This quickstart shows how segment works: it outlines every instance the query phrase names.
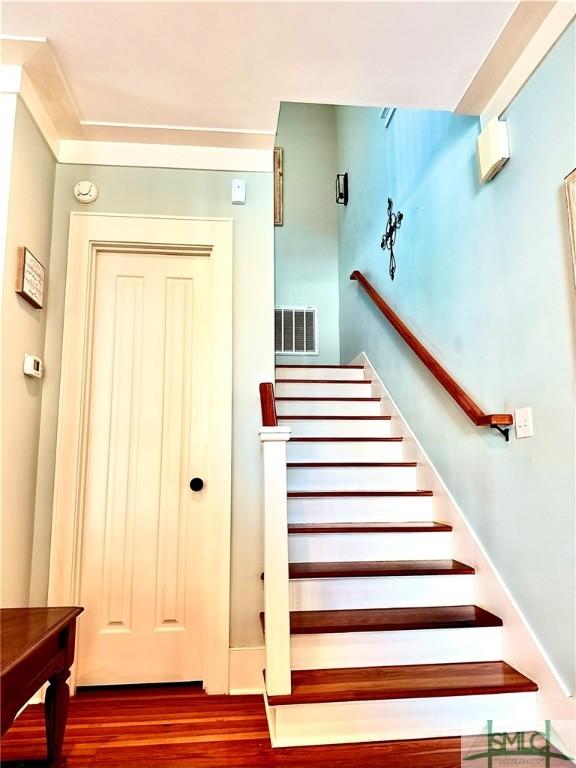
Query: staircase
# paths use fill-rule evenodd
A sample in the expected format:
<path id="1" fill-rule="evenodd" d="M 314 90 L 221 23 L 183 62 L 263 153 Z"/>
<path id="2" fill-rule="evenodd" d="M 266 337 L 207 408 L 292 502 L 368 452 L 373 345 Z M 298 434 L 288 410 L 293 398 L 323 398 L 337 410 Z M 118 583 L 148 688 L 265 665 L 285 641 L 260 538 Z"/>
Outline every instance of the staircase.
<path id="1" fill-rule="evenodd" d="M 377 396 L 363 366 L 278 366 L 275 389 L 278 424 L 292 429 L 287 448 L 287 467 L 291 693 L 265 696 L 272 743 L 278 746 L 418 738 L 480 733 L 490 718 L 499 729 L 527 730 L 536 724 L 536 684 L 502 660 L 502 619 L 475 603 L 475 570 L 471 565 L 452 559 L 452 527 L 437 519 L 434 494 L 419 485 L 425 468 L 405 459 L 405 441 Z"/>

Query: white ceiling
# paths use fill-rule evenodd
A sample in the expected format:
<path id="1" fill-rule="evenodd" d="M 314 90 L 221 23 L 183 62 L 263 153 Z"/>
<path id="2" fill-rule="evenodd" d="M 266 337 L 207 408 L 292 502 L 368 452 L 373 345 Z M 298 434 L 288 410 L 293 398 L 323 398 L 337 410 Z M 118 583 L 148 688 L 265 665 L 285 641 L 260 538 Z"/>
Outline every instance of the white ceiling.
<path id="1" fill-rule="evenodd" d="M 241 142 L 249 133 L 252 146 L 271 140 L 264 132 L 275 132 L 280 100 L 357 105 L 384 105 L 453 110 L 515 7 L 517 2 L 296 2 L 32 2 L 2 2 L 2 34 L 48 37 L 58 58 L 81 121 L 243 131 L 230 136 Z M 172 130 L 83 126 L 84 137 L 99 139 L 149 140 L 155 134 L 168 143 L 188 141 L 191 133 Z M 204 131 L 198 143 L 221 143 L 223 134 Z"/>

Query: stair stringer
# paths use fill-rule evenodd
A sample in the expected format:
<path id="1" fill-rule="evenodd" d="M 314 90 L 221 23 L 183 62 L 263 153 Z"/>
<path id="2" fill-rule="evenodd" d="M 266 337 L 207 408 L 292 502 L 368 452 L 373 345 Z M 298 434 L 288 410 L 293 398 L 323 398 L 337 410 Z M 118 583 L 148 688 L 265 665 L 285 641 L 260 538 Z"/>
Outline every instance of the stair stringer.
<path id="1" fill-rule="evenodd" d="M 537 683 L 540 689 L 536 695 L 539 725 L 544 730 L 544 720 L 551 720 L 559 732 L 566 731 L 566 743 L 573 741 L 573 735 L 567 731 L 576 719 L 576 700 L 566 687 L 497 569 L 457 503 L 366 354 L 362 352 L 349 363 L 353 365 L 364 365 L 366 377 L 372 380 L 374 395 L 380 396 L 389 406 L 386 412 L 392 416 L 391 435 L 404 437 L 405 461 L 418 461 L 420 487 L 426 487 L 434 492 L 434 519 L 438 522 L 447 523 L 453 526 L 453 557 L 476 568 L 475 583 L 476 605 L 496 614 L 503 619 L 503 660 Z M 555 745 L 562 749 L 565 745 L 559 742 Z"/>

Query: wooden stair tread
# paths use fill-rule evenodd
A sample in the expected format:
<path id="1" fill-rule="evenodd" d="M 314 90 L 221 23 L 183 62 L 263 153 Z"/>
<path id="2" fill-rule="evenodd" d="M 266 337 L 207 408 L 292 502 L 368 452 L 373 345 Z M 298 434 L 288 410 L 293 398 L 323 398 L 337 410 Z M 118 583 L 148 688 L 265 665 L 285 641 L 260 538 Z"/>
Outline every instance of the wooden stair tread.
<path id="1" fill-rule="evenodd" d="M 290 437 L 290 443 L 299 442 L 386 442 L 390 443 L 395 442 L 403 442 L 403 437 Z"/>
<path id="2" fill-rule="evenodd" d="M 417 560 L 413 561 L 381 561 L 323 562 L 289 563 L 289 579 L 296 579 L 366 577 L 449 575 L 475 574 L 474 568 L 455 560 Z"/>
<path id="3" fill-rule="evenodd" d="M 433 496 L 433 492 L 429 490 L 405 491 L 395 491 L 391 490 L 381 491 L 321 491 L 289 491 L 287 494 L 288 498 L 301 498 L 314 497 L 318 498 L 327 497 L 429 497 Z"/>
<path id="4" fill-rule="evenodd" d="M 277 378 L 275 383 L 285 383 L 330 384 L 359 385 L 366 384 L 364 385 L 372 384 L 372 380 L 360 379 L 356 380 L 336 379 L 291 379 Z"/>
<path id="5" fill-rule="evenodd" d="M 378 397 L 308 397 L 300 396 L 298 397 L 275 397 L 275 401 L 294 401 L 331 402 L 335 401 L 338 402 L 378 402 L 382 399 Z"/>
<path id="6" fill-rule="evenodd" d="M 355 415 L 340 415 L 336 416 L 322 415 L 278 415 L 278 421 L 291 420 L 391 420 L 391 416 L 373 415 L 363 415 L 359 416 Z"/>
<path id="7" fill-rule="evenodd" d="M 417 462 L 307 462 L 287 462 L 287 468 L 311 468 L 334 467 L 346 468 L 359 467 L 365 467 L 412 468 L 417 467 Z"/>
<path id="8" fill-rule="evenodd" d="M 441 523 L 423 521 L 425 522 L 344 522 L 310 523 L 292 523 L 288 525 L 288 534 L 316 534 L 339 533 L 405 533 L 428 532 L 452 532 L 452 526 Z"/>
<path id="9" fill-rule="evenodd" d="M 444 664 L 292 671 L 292 694 L 285 696 L 272 696 L 267 699 L 271 706 L 298 704 L 363 701 L 393 699 L 422 698 L 531 692 L 539 690 L 536 684 L 503 661 Z"/>
<path id="10" fill-rule="evenodd" d="M 299 611 L 290 613 L 290 626 L 292 634 L 343 633 L 350 632 L 419 630 L 434 629 L 492 627 L 500 627 L 503 623 L 501 619 L 488 611 L 473 605 L 447 606 L 400 608 L 335 610 L 323 611 Z"/>
<path id="11" fill-rule="evenodd" d="M 296 364 L 292 365 L 288 364 L 280 364 L 275 366 L 275 368 L 285 368 L 292 369 L 290 368 L 315 369 L 346 369 L 359 370 L 364 369 L 364 365 L 355 365 L 333 364 L 311 364 L 307 365 L 303 364 Z"/>

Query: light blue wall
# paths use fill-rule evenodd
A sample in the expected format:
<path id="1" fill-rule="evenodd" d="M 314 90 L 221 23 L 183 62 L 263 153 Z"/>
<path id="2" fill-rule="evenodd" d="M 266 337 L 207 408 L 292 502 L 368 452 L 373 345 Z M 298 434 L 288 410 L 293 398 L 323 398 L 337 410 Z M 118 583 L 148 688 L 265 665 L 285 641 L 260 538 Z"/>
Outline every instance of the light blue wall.
<path id="1" fill-rule="evenodd" d="M 479 128 L 477 119 L 438 113 L 397 111 L 387 130 L 375 109 L 338 108 L 338 167 L 351 173 L 351 199 L 347 209 L 339 209 L 340 321 L 342 359 L 346 362 L 365 349 L 472 525 L 563 679 L 574 691 L 575 591 L 574 276 L 570 253 L 563 178 L 576 164 L 575 80 L 576 32 L 572 25 L 514 101 L 507 114 L 512 157 L 498 177 L 484 187 L 479 186 L 474 146 Z M 535 438 L 506 442 L 493 431 L 475 428 L 425 369 L 348 276 L 353 269 L 361 269 L 421 339 L 486 412 L 510 412 L 526 404 L 534 408 Z M 387 259 L 378 247 L 385 223 L 387 196 L 406 214 L 397 242 L 398 273 L 393 284 L 387 276 Z"/>
<path id="2" fill-rule="evenodd" d="M 319 356 L 278 356 L 279 364 L 292 362 L 301 364 L 334 363 L 339 361 L 339 347 L 337 206 L 335 202 L 336 146 L 335 108 L 331 106 L 285 103 L 281 106 L 276 143 L 283 148 L 284 170 L 284 225 L 275 228 L 275 277 L 276 305 L 318 307 Z"/>

